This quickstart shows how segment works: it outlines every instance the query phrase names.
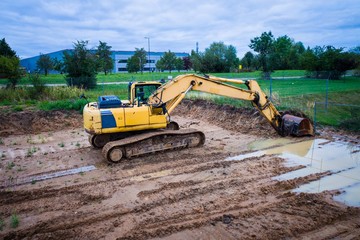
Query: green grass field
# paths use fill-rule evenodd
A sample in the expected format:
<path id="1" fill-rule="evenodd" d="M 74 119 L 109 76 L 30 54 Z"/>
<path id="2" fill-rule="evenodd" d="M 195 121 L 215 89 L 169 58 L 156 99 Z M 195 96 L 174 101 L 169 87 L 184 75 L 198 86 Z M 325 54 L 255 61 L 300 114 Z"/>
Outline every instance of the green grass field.
<path id="1" fill-rule="evenodd" d="M 195 73 L 193 72 L 180 72 L 174 71 L 170 73 L 168 72 L 158 73 L 160 72 L 148 73 L 125 73 L 107 74 L 99 73 L 97 76 L 97 83 L 100 84 L 104 82 L 119 82 L 140 81 L 144 81 L 166 79 L 170 76 L 174 78 L 175 77 L 182 74 Z M 261 78 L 261 71 L 256 71 L 254 72 L 228 73 L 221 73 L 209 74 L 221 77 L 234 78 Z M 42 75 L 41 74 L 41 78 L 45 84 L 66 84 L 65 75 L 59 74 L 50 74 L 46 76 Z M 280 70 L 276 71 L 272 74 L 272 77 L 286 77 L 301 76 L 305 76 L 305 70 Z M 20 85 L 25 84 L 31 84 L 27 76 L 24 76 L 19 82 Z M 0 79 L 0 84 L 5 85 L 7 84 L 7 79 Z"/>
<path id="2" fill-rule="evenodd" d="M 288 79 L 283 77 L 303 75 L 304 71 L 290 70 L 286 71 L 275 72 L 272 76 L 279 76 L 270 80 L 257 80 L 263 91 L 270 97 L 270 88 L 272 95 L 272 101 L 279 110 L 285 110 L 292 109 L 299 110 L 307 114 L 311 118 L 322 124 L 337 126 L 342 126 L 348 124 L 346 121 L 355 122 L 355 130 L 359 128 L 359 114 L 355 114 L 360 111 L 360 78 L 352 77 L 346 77 L 340 80 L 325 80 L 302 78 L 292 78 Z M 90 101 L 96 101 L 98 96 L 103 95 L 115 95 L 122 99 L 127 99 L 127 84 L 120 84 L 102 85 L 101 82 L 158 80 L 162 78 L 167 79 L 170 73 L 154 74 L 145 73 L 143 74 L 124 74 L 98 75 L 98 85 L 95 89 L 87 90 L 68 87 L 48 87 L 40 94 L 30 87 L 18 87 L 14 90 L 10 89 L 0 89 L 0 106 L 9 106 L 7 111 L 21 111 L 28 108 L 35 108 L 43 110 L 64 109 L 75 109 L 81 111 L 82 107 L 86 104 L 86 100 L 78 98 L 81 94 L 85 94 Z M 197 98 L 201 98 L 221 104 L 228 104 L 240 107 L 252 107 L 249 102 L 207 94 L 194 92 L 190 92 L 187 97 L 191 99 Z M 261 72 L 255 72 L 251 73 L 227 74 L 213 74 L 220 77 L 235 78 L 255 78 L 260 76 Z M 47 83 L 60 83 L 62 75 L 48 75 L 50 76 L 41 78 Z M 320 102 L 324 102 L 327 100 L 329 103 L 326 108 Z M 314 109 L 315 102 L 319 102 L 317 105 L 317 109 Z M 172 73 L 171 76 L 175 77 L 178 73 Z M 239 87 L 246 88 L 245 84 Z M 336 106 L 332 103 L 341 104 Z"/>

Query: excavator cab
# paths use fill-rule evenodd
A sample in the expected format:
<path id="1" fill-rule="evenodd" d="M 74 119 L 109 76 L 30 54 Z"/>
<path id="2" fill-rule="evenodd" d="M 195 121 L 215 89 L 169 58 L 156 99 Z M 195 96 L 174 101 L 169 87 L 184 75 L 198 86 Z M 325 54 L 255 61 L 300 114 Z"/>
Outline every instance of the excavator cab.
<path id="1" fill-rule="evenodd" d="M 130 103 L 135 104 L 135 103 L 139 104 L 143 104 L 147 103 L 147 101 L 150 95 L 158 89 L 162 84 L 158 82 L 137 82 L 133 83 L 129 83 L 129 99 Z"/>

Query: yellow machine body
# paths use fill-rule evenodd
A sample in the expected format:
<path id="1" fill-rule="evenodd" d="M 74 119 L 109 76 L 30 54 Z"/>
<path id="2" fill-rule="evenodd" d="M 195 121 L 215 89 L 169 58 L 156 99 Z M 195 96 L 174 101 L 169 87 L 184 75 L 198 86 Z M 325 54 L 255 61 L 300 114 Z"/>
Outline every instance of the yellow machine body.
<path id="1" fill-rule="evenodd" d="M 93 135 L 112 133 L 135 131 L 166 128 L 168 122 L 161 108 L 155 108 L 145 104 L 149 95 L 162 84 L 158 82 L 142 82 L 138 83 L 134 83 L 129 86 L 129 94 L 130 92 L 129 100 L 121 100 L 115 99 L 116 102 L 103 107 L 101 105 L 101 98 L 106 99 L 102 102 L 106 102 L 107 97 L 113 97 L 109 100 L 113 102 L 115 96 L 105 96 L 99 97 L 99 102 L 88 103 L 84 108 L 83 113 L 84 123 L 84 127 L 87 132 Z"/>
<path id="2" fill-rule="evenodd" d="M 108 109 L 99 109 L 95 106 L 90 104 L 85 106 L 83 114 L 84 116 L 84 126 L 86 131 L 91 134 L 96 134 L 113 133 L 120 132 L 137 131 L 150 129 L 154 129 L 165 128 L 167 125 L 167 121 L 165 115 L 153 114 L 149 106 L 144 106 L 124 107 Z"/>

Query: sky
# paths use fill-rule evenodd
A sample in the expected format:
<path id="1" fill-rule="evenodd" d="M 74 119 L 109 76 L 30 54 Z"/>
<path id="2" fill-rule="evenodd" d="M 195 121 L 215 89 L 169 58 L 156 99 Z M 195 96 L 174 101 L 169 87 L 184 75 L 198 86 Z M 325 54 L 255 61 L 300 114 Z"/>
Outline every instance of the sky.
<path id="1" fill-rule="evenodd" d="M 242 58 L 249 49 L 250 40 L 266 32 L 271 31 L 275 38 L 286 35 L 296 42 L 301 41 L 305 47 L 310 47 L 331 45 L 338 48 L 342 47 L 349 49 L 360 45 L 360 0 L 205 0 L 0 0 L 0 39 L 4 38 L 21 59 L 66 49 L 72 49 L 75 42 L 84 40 L 89 42 L 88 49 L 96 48 L 100 41 L 105 42 L 115 50 L 133 51 L 137 48 L 143 48 L 147 51 L 150 42 L 150 51 L 162 52 L 166 51 L 191 53 L 195 48 L 198 41 L 199 51 L 203 52 L 212 42 L 219 42 L 236 47 L 238 57 Z"/>

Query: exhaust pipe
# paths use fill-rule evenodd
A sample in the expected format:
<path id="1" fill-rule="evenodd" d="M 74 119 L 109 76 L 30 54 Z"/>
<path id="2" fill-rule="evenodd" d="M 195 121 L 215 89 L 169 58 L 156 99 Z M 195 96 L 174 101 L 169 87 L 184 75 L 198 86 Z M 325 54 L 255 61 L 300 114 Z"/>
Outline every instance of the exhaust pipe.
<path id="1" fill-rule="evenodd" d="M 284 136 L 288 136 L 290 135 L 299 137 L 302 136 L 312 136 L 314 135 L 314 131 L 313 126 L 310 121 L 309 119 L 305 118 L 298 117 L 288 114 L 286 114 L 282 116 L 282 123 L 280 129 L 280 135 Z"/>

